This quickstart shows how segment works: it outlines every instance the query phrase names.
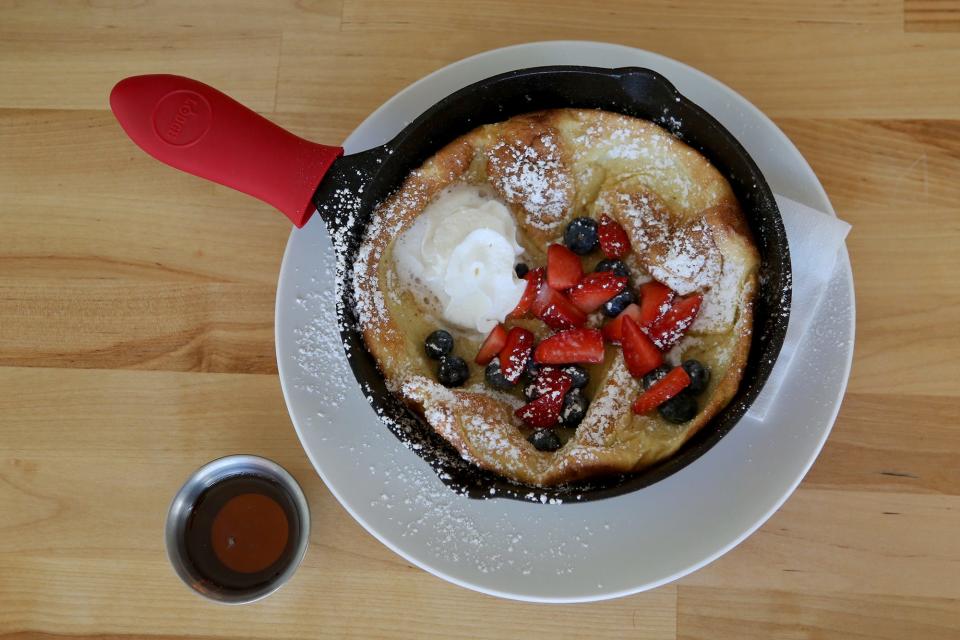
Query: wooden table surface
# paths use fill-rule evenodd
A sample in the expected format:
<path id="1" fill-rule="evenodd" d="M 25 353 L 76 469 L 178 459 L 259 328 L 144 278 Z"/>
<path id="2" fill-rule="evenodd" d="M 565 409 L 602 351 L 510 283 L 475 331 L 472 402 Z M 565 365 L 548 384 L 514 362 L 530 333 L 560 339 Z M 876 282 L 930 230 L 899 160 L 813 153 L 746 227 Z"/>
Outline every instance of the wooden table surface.
<path id="1" fill-rule="evenodd" d="M 282 3 L 94 0 L 56 3 L 0 0 L 0 638 L 56 637 L 388 638 L 960 638 L 960 132 L 960 4 L 955 0 L 869 0 L 632 2 L 312 0 Z M 274 357 L 273 306 L 277 274 L 290 226 L 263 204 L 160 165 L 133 146 L 106 110 L 108 90 L 121 76 L 167 71 L 204 79 L 307 138 L 336 143 L 394 92 L 441 66 L 486 49 L 547 38 L 603 40 L 651 49 L 698 67 L 742 93 L 777 121 L 810 161 L 841 215 L 854 225 L 848 242 L 856 280 L 858 324 L 854 367 L 843 408 L 824 451 L 797 492 L 775 516 L 739 547 L 701 571 L 651 592 L 595 605 L 541 606 L 497 600 L 445 583 L 395 556 L 351 519 L 316 476 L 297 440 L 283 403 Z M 232 452 L 256 452 L 281 462 L 302 482 L 316 520 L 306 561 L 289 585 L 265 601 L 243 608 L 216 607 L 196 597 L 175 578 L 164 555 L 161 532 L 167 503 L 189 472 L 210 459 Z"/>

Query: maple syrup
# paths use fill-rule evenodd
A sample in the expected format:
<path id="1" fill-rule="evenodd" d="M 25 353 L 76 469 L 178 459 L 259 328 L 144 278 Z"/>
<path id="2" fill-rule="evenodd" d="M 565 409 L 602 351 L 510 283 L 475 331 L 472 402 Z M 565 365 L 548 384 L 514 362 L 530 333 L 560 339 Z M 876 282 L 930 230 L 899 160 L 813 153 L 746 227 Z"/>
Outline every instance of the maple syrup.
<path id="1" fill-rule="evenodd" d="M 261 590 L 279 577 L 294 560 L 300 541 L 301 524 L 294 502 L 284 487 L 270 479 L 251 474 L 226 477 L 203 491 L 197 499 L 186 522 L 184 537 L 186 556 L 198 576 L 216 590 L 241 595 Z"/>

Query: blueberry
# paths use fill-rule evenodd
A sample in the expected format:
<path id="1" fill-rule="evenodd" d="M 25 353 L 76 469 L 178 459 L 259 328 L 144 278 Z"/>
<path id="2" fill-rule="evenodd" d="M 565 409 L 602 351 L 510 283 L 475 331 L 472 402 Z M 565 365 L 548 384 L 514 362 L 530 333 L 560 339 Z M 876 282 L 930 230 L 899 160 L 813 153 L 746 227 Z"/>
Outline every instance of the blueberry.
<path id="1" fill-rule="evenodd" d="M 505 378 L 501 371 L 499 358 L 494 358 L 487 366 L 485 370 L 485 378 L 487 383 L 495 389 L 503 391 L 510 391 L 515 385 Z"/>
<path id="2" fill-rule="evenodd" d="M 687 389 L 690 392 L 694 394 L 700 394 L 707 388 L 710 378 L 710 372 L 702 363 L 694 359 L 688 359 L 681 364 L 691 379 L 691 383 Z"/>
<path id="3" fill-rule="evenodd" d="M 523 374 L 522 374 L 526 381 L 533 382 L 537 377 L 543 367 L 533 359 L 532 354 L 526 364 Z"/>
<path id="4" fill-rule="evenodd" d="M 670 371 L 670 367 L 665 366 L 661 366 L 644 375 L 642 382 L 645 390 L 649 389 L 658 381 L 662 378 Z"/>
<path id="5" fill-rule="evenodd" d="M 560 369 L 572 379 L 572 388 L 577 389 L 585 387 L 589 382 L 589 375 L 585 368 L 578 365 L 566 365 Z"/>
<path id="6" fill-rule="evenodd" d="M 565 230 L 564 237 L 564 244 L 575 253 L 580 255 L 584 255 L 593 251 L 598 246 L 598 227 L 597 223 L 594 219 L 586 217 L 579 217 L 572 220 Z"/>
<path id="7" fill-rule="evenodd" d="M 540 394 L 537 385 L 533 380 L 524 385 L 523 392 L 524 396 L 527 402 L 531 402 L 537 398 Z"/>
<path id="8" fill-rule="evenodd" d="M 427 356 L 433 359 L 439 359 L 448 354 L 452 351 L 454 342 L 452 335 L 448 332 L 444 330 L 435 330 L 426 337 L 424 344 Z"/>
<path id="9" fill-rule="evenodd" d="M 528 441 L 539 451 L 555 451 L 563 445 L 560 440 L 553 430 L 549 429 L 538 429 L 528 437 Z"/>
<path id="10" fill-rule="evenodd" d="M 603 314 L 609 317 L 616 317 L 630 304 L 635 302 L 635 296 L 629 288 L 627 288 L 603 304 L 602 309 Z"/>
<path id="11" fill-rule="evenodd" d="M 680 424 L 684 423 L 695 417 L 698 411 L 698 407 L 697 402 L 692 393 L 685 390 L 661 404 L 658 409 L 661 416 L 668 421 L 673 423 Z"/>
<path id="12" fill-rule="evenodd" d="M 618 276 L 625 277 L 629 277 L 630 273 L 629 269 L 623 261 L 618 259 L 604 259 L 596 265 L 594 272 L 611 272 Z"/>
<path id="13" fill-rule="evenodd" d="M 524 263 L 519 263 L 515 265 L 515 272 L 518 278 L 523 279 L 529 271 L 529 267 Z"/>
<path id="14" fill-rule="evenodd" d="M 438 378 L 440 383 L 447 387 L 457 387 L 462 386 L 469 376 L 469 369 L 467 363 L 461 358 L 457 356 L 445 356 L 441 358 L 438 373 Z"/>
<path id="15" fill-rule="evenodd" d="M 572 428 L 578 426 L 583 419 L 589 406 L 589 402 L 579 389 L 571 389 L 564 398 L 560 416 L 560 423 L 565 426 Z"/>

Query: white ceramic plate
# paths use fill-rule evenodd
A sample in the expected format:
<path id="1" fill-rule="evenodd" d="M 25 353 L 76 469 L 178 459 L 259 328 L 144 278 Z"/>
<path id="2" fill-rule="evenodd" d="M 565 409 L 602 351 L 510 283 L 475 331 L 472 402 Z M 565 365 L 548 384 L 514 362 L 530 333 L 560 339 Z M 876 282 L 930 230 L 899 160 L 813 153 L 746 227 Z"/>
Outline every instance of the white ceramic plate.
<path id="1" fill-rule="evenodd" d="M 823 309 L 800 347 L 784 390 L 763 424 L 745 417 L 722 441 L 678 474 L 629 495 L 581 504 L 545 505 L 503 500 L 475 501 L 450 492 L 415 453 L 408 450 L 381 424 L 356 383 L 342 350 L 334 314 L 333 251 L 321 220 L 316 215 L 306 227 L 291 234 L 281 270 L 276 309 L 276 340 L 279 371 L 289 412 L 307 454 L 332 493 L 364 528 L 403 558 L 448 581 L 492 595 L 539 602 L 580 602 L 624 596 L 667 583 L 710 563 L 757 529 L 790 495 L 810 467 L 833 425 L 848 378 L 853 349 L 854 307 L 852 275 L 846 251 L 839 257 Z M 508 70 L 545 65 L 570 64 L 606 67 L 641 66 L 655 69 L 727 127 L 750 152 L 776 192 L 823 211 L 833 211 L 821 184 L 793 144 L 769 119 L 736 92 L 703 73 L 665 57 L 632 48 L 592 42 L 544 42 L 499 49 L 452 64 L 407 87 L 372 114 L 343 144 L 349 154 L 384 143 L 433 103 L 465 85 Z M 831 348 L 816 348 L 828 340 Z"/>

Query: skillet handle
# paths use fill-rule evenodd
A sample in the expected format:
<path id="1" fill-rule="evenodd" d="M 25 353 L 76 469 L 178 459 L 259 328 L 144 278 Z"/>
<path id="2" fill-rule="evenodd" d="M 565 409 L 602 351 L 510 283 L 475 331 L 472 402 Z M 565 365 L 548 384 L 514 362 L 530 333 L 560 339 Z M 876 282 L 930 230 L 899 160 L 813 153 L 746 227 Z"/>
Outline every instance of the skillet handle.
<path id="1" fill-rule="evenodd" d="M 140 75 L 121 80 L 112 90 L 110 96 L 111 109 L 128 136 L 147 153 L 171 166 L 249 194 L 279 209 L 298 227 L 302 227 L 315 210 L 312 198 L 319 184 L 335 160 L 343 154 L 343 148 L 318 144 L 300 138 L 276 125 L 217 90 L 196 80 L 174 75 Z"/>

